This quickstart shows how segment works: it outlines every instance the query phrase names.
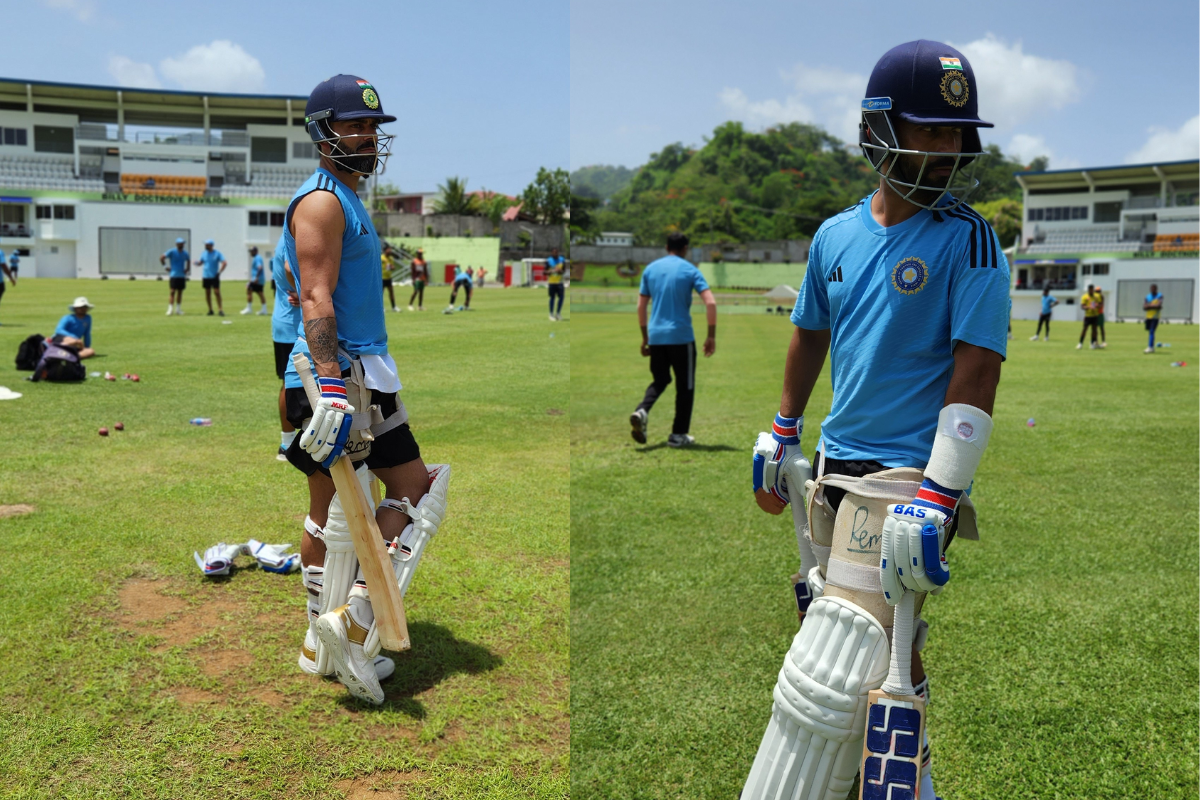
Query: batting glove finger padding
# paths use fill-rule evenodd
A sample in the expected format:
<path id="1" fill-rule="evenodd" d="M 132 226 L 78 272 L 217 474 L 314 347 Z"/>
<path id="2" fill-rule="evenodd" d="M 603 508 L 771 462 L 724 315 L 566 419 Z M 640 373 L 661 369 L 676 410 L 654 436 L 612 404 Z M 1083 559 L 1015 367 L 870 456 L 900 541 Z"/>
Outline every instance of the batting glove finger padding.
<path id="1" fill-rule="evenodd" d="M 949 571 L 941 551 L 943 545 L 947 517 L 940 511 L 912 504 L 890 504 L 883 526 L 883 535 L 881 545 L 880 574 L 887 602 L 893 606 L 901 598 L 900 586 L 915 592 L 937 592 L 949 579 Z"/>
<path id="2" fill-rule="evenodd" d="M 205 576 L 213 577 L 229 574 L 235 558 L 242 552 L 243 544 L 227 544 L 222 542 L 207 549 L 203 557 L 194 551 L 194 560 Z"/>
<path id="3" fill-rule="evenodd" d="M 317 461 L 322 463 L 341 454 L 349 434 L 355 409 L 347 400 L 345 382 L 339 378 L 319 377 L 318 382 L 321 392 L 317 405 L 313 410 L 313 415 L 300 441 L 300 446 Z"/>
<path id="4" fill-rule="evenodd" d="M 789 503 L 789 480 L 798 493 L 796 501 L 803 502 L 802 492 L 805 483 L 811 476 L 811 466 L 802 454 L 800 446 L 800 435 L 803 423 L 803 416 L 796 418 L 785 418 L 777 414 L 771 433 L 761 432 L 755 441 L 753 461 L 753 491 L 764 489 L 783 503 Z"/>

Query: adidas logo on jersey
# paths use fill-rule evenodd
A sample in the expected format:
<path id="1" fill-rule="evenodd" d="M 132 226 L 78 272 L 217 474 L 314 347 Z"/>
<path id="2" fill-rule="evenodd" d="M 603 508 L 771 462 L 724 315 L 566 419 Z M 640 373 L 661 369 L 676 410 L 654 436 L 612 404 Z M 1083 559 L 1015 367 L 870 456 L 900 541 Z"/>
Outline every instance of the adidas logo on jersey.
<path id="1" fill-rule="evenodd" d="M 366 230 L 365 225 L 360 224 L 360 234 L 358 235 L 367 235 L 368 233 L 367 228 Z"/>
<path id="2" fill-rule="evenodd" d="M 842 266 L 840 264 L 831 274 L 827 280 L 829 282 L 843 282 Z"/>

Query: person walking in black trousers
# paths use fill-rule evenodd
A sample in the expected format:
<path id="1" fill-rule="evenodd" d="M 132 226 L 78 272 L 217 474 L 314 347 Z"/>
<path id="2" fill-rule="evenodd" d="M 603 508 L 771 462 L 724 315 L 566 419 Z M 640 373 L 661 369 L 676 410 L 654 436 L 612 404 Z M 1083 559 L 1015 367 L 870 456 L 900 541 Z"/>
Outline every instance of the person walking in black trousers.
<path id="1" fill-rule="evenodd" d="M 683 257 L 690 241 L 684 234 L 669 235 L 667 242 L 668 255 L 648 265 L 642 275 L 638 304 L 638 319 L 642 334 L 641 354 L 650 358 L 652 381 L 642 401 L 630 418 L 633 440 L 645 444 L 649 411 L 670 383 L 673 370 L 676 384 L 675 418 L 667 444 L 673 447 L 684 447 L 694 443 L 694 438 L 688 434 L 694 402 L 696 347 L 690 312 L 693 290 L 699 294 L 706 307 L 708 330 L 703 350 L 707 358 L 715 353 L 716 307 L 715 299 L 700 271 Z"/>

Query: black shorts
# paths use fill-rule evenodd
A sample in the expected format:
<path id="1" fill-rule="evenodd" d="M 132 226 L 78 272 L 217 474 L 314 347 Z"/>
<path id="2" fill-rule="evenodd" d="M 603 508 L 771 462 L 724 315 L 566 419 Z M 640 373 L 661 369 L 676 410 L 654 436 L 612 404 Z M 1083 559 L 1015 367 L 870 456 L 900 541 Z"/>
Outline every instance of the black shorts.
<path id="1" fill-rule="evenodd" d="M 264 289 L 264 285 L 260 283 L 253 282 L 249 282 L 247 285 L 248 291 L 258 293 L 262 293 Z"/>
<path id="2" fill-rule="evenodd" d="M 818 467 L 823 469 L 822 474 L 846 475 L 853 477 L 860 477 L 890 469 L 876 461 L 859 461 L 827 458 L 821 466 L 821 452 L 817 450 L 812 461 L 813 476 L 816 480 Z M 836 487 L 824 486 L 824 495 L 827 503 L 835 513 L 847 491 Z M 956 533 L 958 525 L 958 516 L 956 513 L 952 518 L 950 527 L 946 536 L 943 552 L 948 548 Z"/>
<path id="3" fill-rule="evenodd" d="M 420 458 L 420 450 L 407 422 L 374 439 L 371 448 L 371 452 L 365 461 L 369 469 L 381 469 L 401 465 Z M 300 432 L 293 441 L 286 454 L 289 462 L 309 477 L 317 471 L 329 476 L 329 471 L 320 466 L 299 444 L 305 423 L 313 414 L 304 388 L 289 388 L 284 391 L 287 420 Z M 371 390 L 370 404 L 378 404 L 385 419 L 397 410 L 397 395 Z"/>
<path id="4" fill-rule="evenodd" d="M 0 282 L 0 296 L 2 296 L 5 291 L 6 287 L 6 283 L 4 282 Z"/>
<path id="5" fill-rule="evenodd" d="M 470 291 L 471 283 L 466 280 L 458 280 L 453 285 L 453 291 L 457 291 L 460 287 Z"/>
<path id="6" fill-rule="evenodd" d="M 202 288 L 208 289 L 211 288 L 220 288 L 220 276 L 212 278 L 202 278 Z"/>
<path id="7" fill-rule="evenodd" d="M 1158 317 L 1153 319 L 1146 319 L 1144 324 L 1147 331 L 1154 331 L 1157 327 L 1159 323 Z"/>
<path id="8" fill-rule="evenodd" d="M 273 342 L 274 348 L 275 366 L 277 377 L 283 381 L 287 367 L 290 362 L 290 355 L 294 347 L 294 343 L 286 342 Z"/>
<path id="9" fill-rule="evenodd" d="M 188 279 L 185 277 L 171 277 L 169 280 L 169 288 L 173 290 L 180 291 L 184 290 L 186 287 Z"/>
<path id="10" fill-rule="evenodd" d="M 276 290 L 276 282 L 273 278 L 271 281 L 271 286 L 273 294 Z"/>
<path id="11" fill-rule="evenodd" d="M 393 284 L 393 280 L 390 278 L 382 279 L 382 286 L 385 288 L 392 288 Z"/>

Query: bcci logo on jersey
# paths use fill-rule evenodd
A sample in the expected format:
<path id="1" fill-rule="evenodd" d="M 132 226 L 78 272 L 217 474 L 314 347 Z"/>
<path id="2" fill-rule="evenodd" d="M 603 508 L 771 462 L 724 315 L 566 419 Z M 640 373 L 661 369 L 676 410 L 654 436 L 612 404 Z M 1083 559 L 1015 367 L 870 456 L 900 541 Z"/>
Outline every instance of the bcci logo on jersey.
<path id="1" fill-rule="evenodd" d="M 924 261 L 916 257 L 910 257 L 901 260 L 892 270 L 891 279 L 894 286 L 901 293 L 907 295 L 915 294 L 924 288 L 928 279 L 928 269 Z"/>

